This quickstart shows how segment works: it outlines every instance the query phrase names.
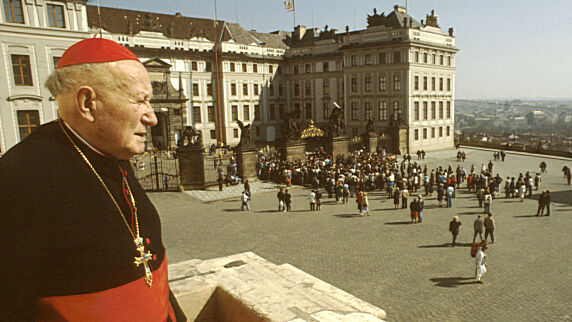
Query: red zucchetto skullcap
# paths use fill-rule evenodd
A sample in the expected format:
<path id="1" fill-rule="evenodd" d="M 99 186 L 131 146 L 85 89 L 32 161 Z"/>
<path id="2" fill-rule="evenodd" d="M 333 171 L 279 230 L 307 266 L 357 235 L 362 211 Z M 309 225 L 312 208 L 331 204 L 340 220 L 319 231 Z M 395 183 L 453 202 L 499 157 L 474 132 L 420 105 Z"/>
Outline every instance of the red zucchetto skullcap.
<path id="1" fill-rule="evenodd" d="M 56 69 L 68 66 L 89 63 L 100 63 L 127 60 L 139 60 L 131 51 L 112 40 L 101 38 L 88 38 L 74 44 L 67 49 L 59 60 Z"/>

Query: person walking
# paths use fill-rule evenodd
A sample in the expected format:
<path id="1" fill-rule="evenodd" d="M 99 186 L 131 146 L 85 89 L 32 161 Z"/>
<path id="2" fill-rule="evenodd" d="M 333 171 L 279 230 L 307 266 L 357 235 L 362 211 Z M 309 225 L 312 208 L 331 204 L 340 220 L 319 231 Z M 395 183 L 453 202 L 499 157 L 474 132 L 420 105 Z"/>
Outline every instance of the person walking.
<path id="1" fill-rule="evenodd" d="M 285 194 L 284 193 L 284 189 L 281 187 L 279 192 L 277 193 L 278 205 L 278 211 L 285 211 L 285 207 L 284 198 Z"/>
<path id="2" fill-rule="evenodd" d="M 455 192 L 455 190 L 454 186 L 450 185 L 449 185 L 446 190 L 447 206 L 447 208 L 452 208 L 452 199 Z"/>
<path id="3" fill-rule="evenodd" d="M 361 215 L 362 216 L 364 216 L 364 214 L 367 214 L 367 216 L 370 216 L 369 209 L 369 203 L 368 194 L 365 192 L 363 192 L 362 195 Z"/>
<path id="4" fill-rule="evenodd" d="M 487 243 L 483 242 L 478 248 L 476 253 L 475 256 L 475 277 L 478 283 L 483 283 L 482 280 L 483 275 L 486 273 L 487 266 L 486 263 L 486 256 L 485 252 L 488 248 Z"/>
<path id="5" fill-rule="evenodd" d="M 545 216 L 550 216 L 550 208 L 551 198 L 549 190 L 546 190 L 545 201 L 545 205 L 547 212 Z"/>
<path id="6" fill-rule="evenodd" d="M 490 213 L 490 211 L 492 200 L 493 199 L 491 194 L 488 188 L 487 189 L 483 198 L 484 200 L 484 213 L 486 214 Z"/>
<path id="7" fill-rule="evenodd" d="M 245 207 L 248 211 L 252 210 L 250 208 L 249 199 L 250 199 L 248 195 L 247 191 L 243 190 L 241 196 L 241 211 L 245 211 L 244 210 Z"/>
<path id="8" fill-rule="evenodd" d="M 419 204 L 417 199 L 415 197 L 411 203 L 410 202 L 411 219 L 411 223 L 416 223 L 418 219 L 419 213 Z"/>
<path id="9" fill-rule="evenodd" d="M 402 209 L 407 209 L 408 205 L 408 202 L 409 192 L 407 188 L 406 188 L 401 191 Z"/>
<path id="10" fill-rule="evenodd" d="M 546 204 L 545 202 L 546 196 L 546 192 L 547 191 L 543 190 L 540 195 L 538 201 L 538 205 L 537 212 L 536 216 L 543 216 L 544 210 Z"/>
<path id="11" fill-rule="evenodd" d="M 460 227 L 462 224 L 458 216 L 454 216 L 449 226 L 449 230 L 452 234 L 453 239 L 452 240 L 452 246 L 453 248 L 456 244 L 458 236 L 460 231 Z"/>
<path id="12" fill-rule="evenodd" d="M 488 240 L 488 237 L 490 233 L 491 239 L 491 243 L 494 243 L 495 239 L 494 235 L 495 225 L 494 220 L 492 216 L 492 213 L 489 213 L 487 219 L 486 217 L 484 221 L 485 233 L 485 240 L 489 241 Z"/>
<path id="13" fill-rule="evenodd" d="M 395 188 L 395 192 L 393 194 L 394 204 L 395 210 L 399 209 L 399 205 L 400 197 L 399 189 L 397 188 Z"/>
<path id="14" fill-rule="evenodd" d="M 482 186 L 477 192 L 477 198 L 479 203 L 479 207 L 480 209 L 483 205 L 484 198 L 485 194 L 485 190 Z"/>
<path id="15" fill-rule="evenodd" d="M 309 194 L 309 196 L 310 210 L 313 211 L 315 210 L 316 199 L 316 195 L 314 190 L 311 190 Z"/>
<path id="16" fill-rule="evenodd" d="M 442 183 L 440 183 L 437 192 L 437 199 L 439 203 L 439 207 L 442 207 L 443 198 L 444 192 L 444 188 Z"/>
<path id="17" fill-rule="evenodd" d="M 316 196 L 316 210 L 318 210 L 318 212 L 321 208 L 321 200 L 323 195 L 322 194 L 319 190 L 316 190 L 315 194 Z"/>
<path id="18" fill-rule="evenodd" d="M 540 173 L 536 173 L 535 177 L 534 178 L 534 182 L 535 190 L 538 191 L 541 180 L 541 176 Z"/>
<path id="19" fill-rule="evenodd" d="M 358 210 L 358 214 L 361 215 L 362 215 L 362 209 L 363 195 L 361 191 L 356 191 L 356 202 Z"/>
<path id="20" fill-rule="evenodd" d="M 284 212 L 289 211 L 291 211 L 291 194 L 290 194 L 288 189 L 285 189 L 284 196 L 284 201 L 286 206 L 286 210 L 285 208 Z"/>
<path id="21" fill-rule="evenodd" d="M 420 223 L 423 221 L 422 212 L 424 208 L 424 200 L 421 195 L 418 195 L 417 204 L 418 202 L 418 222 Z"/>
<path id="22" fill-rule="evenodd" d="M 476 237 L 478 234 L 482 243 L 483 240 L 483 236 L 482 235 L 484 227 L 484 224 L 480 214 L 478 217 L 474 222 L 474 232 L 473 243 L 475 243 Z"/>

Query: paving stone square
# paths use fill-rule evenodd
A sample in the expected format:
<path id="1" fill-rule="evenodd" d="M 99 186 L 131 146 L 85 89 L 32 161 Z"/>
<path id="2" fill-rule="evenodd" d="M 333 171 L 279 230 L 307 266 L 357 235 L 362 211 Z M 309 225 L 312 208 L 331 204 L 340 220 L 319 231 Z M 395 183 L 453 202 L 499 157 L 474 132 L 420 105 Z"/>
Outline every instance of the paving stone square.
<path id="1" fill-rule="evenodd" d="M 389 321 L 568 321 L 572 318 L 572 236 L 572 189 L 565 182 L 561 169 L 564 164 L 572 165 L 572 160 L 539 157 L 531 155 L 509 153 L 505 162 L 495 161 L 494 174 L 499 173 L 503 179 L 529 171 L 537 173 L 541 159 L 548 163 L 548 174 L 542 176 L 541 189 L 550 189 L 552 197 L 551 217 L 535 217 L 539 191 L 524 200 L 498 198 L 493 201 L 491 209 L 496 225 L 496 241 L 487 252 L 488 270 L 481 285 L 474 282 L 474 259 L 468 254 L 473 235 L 473 221 L 482 211 L 473 193 L 468 193 L 465 185 L 459 190 L 451 208 L 439 208 L 435 195 L 425 198 L 422 224 L 410 224 L 409 209 L 393 210 L 393 202 L 382 192 L 369 193 L 371 217 L 358 216 L 354 197 L 348 204 L 336 204 L 335 199 L 324 198 L 321 211 L 309 211 L 308 188 L 292 188 L 293 212 L 277 212 L 276 186 L 270 183 L 253 183 L 252 211 L 240 211 L 240 185 L 221 193 L 217 191 L 174 193 L 151 193 L 150 197 L 160 213 L 169 263 L 175 263 L 195 258 L 208 259 L 250 251 L 276 264 L 288 263 L 333 285 L 385 310 Z M 419 163 L 432 167 L 462 164 L 468 170 L 473 163 L 477 169 L 492 158 L 492 151 L 464 148 L 467 154 L 466 162 L 456 162 L 456 150 L 431 152 Z M 457 214 L 462 223 L 458 247 L 450 247 L 451 235 L 448 230 L 448 223 Z"/>

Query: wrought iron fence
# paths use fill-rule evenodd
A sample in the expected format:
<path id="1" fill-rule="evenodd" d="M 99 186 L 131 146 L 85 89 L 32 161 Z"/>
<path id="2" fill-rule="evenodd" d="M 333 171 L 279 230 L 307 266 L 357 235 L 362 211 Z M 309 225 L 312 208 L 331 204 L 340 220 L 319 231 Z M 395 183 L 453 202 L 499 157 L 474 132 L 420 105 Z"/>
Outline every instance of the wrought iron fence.
<path id="1" fill-rule="evenodd" d="M 178 172 L 179 166 L 178 160 L 171 151 L 165 151 L 151 150 L 153 151 L 148 151 L 132 159 L 134 167 L 135 175 L 142 187 L 147 191 L 178 191 L 180 180 Z"/>

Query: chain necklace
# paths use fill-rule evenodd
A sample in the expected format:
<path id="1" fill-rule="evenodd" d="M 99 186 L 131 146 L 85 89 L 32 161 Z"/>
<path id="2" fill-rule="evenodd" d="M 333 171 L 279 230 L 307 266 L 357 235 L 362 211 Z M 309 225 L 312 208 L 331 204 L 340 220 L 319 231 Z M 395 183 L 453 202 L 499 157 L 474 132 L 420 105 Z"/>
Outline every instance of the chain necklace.
<path id="1" fill-rule="evenodd" d="M 152 272 L 148 263 L 152 258 L 153 255 L 149 252 L 145 253 L 145 249 L 143 243 L 143 239 L 140 235 L 138 221 L 136 204 L 126 177 L 123 175 L 123 179 L 126 185 L 133 208 L 133 215 L 135 219 L 135 227 L 136 231 L 134 234 L 133 230 L 127 221 L 125 216 L 122 211 L 117 202 L 104 182 L 98 173 L 84 154 L 75 143 L 64 128 L 62 124 L 63 120 L 59 119 L 58 122 L 63 132 L 72 145 L 95 175 L 116 207 L 122 219 L 132 236 L 137 250 L 141 256 L 135 256 L 134 264 L 138 267 L 143 264 L 145 271 L 145 279 L 147 287 L 151 287 L 153 278 Z"/>

